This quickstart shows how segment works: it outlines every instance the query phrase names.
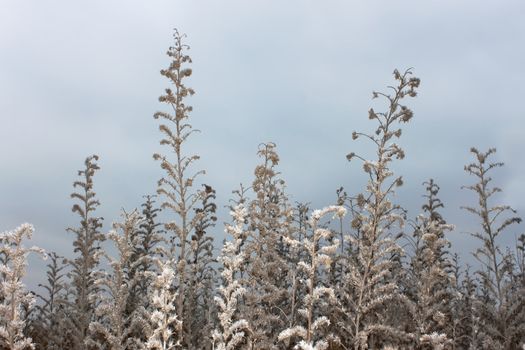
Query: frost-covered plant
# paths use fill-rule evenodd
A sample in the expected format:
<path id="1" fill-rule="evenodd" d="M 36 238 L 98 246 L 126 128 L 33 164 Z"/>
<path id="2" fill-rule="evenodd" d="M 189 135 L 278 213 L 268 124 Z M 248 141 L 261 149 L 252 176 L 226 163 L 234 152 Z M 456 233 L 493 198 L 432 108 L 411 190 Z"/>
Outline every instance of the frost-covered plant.
<path id="1" fill-rule="evenodd" d="M 358 195 L 357 201 L 360 211 L 352 220 L 352 225 L 358 233 L 357 237 L 348 237 L 355 252 L 355 264 L 351 264 L 345 277 L 347 289 L 344 304 L 346 316 L 340 326 L 344 328 L 351 346 L 355 349 L 365 349 L 370 347 L 379 347 L 386 338 L 391 342 L 397 339 L 401 340 L 406 337 L 396 325 L 386 323 L 382 312 L 387 304 L 402 298 L 391 272 L 395 265 L 392 257 L 402 254 L 402 248 L 396 243 L 393 229 L 404 224 L 404 213 L 398 205 L 393 204 L 390 200 L 395 188 L 402 185 L 402 177 L 397 177 L 392 180 L 393 173 L 390 169 L 390 163 L 395 159 L 404 159 L 404 152 L 394 139 L 401 137 L 401 129 L 395 125 L 409 122 L 413 115 L 413 111 L 401 103 L 405 97 L 416 97 L 416 89 L 420 83 L 419 79 L 411 76 L 412 72 L 408 70 L 402 74 L 395 69 L 394 76 L 397 81 L 397 86 L 391 88 L 392 94 L 374 92 L 373 97 L 383 97 L 389 102 L 385 112 L 377 112 L 373 109 L 369 109 L 369 118 L 376 121 L 378 125 L 373 135 L 353 131 L 352 139 L 363 138 L 370 140 L 376 148 L 377 160 L 369 161 L 354 153 L 347 154 L 347 160 L 359 159 L 363 160 L 363 168 L 369 179 L 365 193 Z"/>
<path id="2" fill-rule="evenodd" d="M 330 286 L 326 286 L 322 283 L 320 268 L 330 269 L 332 261 L 339 244 L 339 240 L 335 240 L 326 245 L 334 233 L 330 230 L 319 227 L 319 222 L 323 216 L 333 212 L 334 217 L 342 218 L 346 213 L 346 209 L 341 206 L 331 206 L 323 209 L 314 211 L 311 218 L 313 233 L 312 237 L 305 237 L 300 241 L 285 236 L 285 241 L 292 246 L 302 245 L 309 256 L 305 261 L 300 261 L 298 266 L 306 278 L 302 281 L 306 286 L 306 292 L 299 313 L 305 320 L 305 326 L 297 325 L 286 329 L 279 334 L 279 340 L 283 341 L 292 338 L 301 339 L 296 342 L 294 349 L 307 350 L 323 350 L 328 349 L 329 344 L 326 338 L 326 328 L 331 324 L 328 315 L 323 315 L 319 306 L 323 304 L 335 304 L 335 292 Z"/>
<path id="3" fill-rule="evenodd" d="M 415 222 L 414 241 L 416 242 L 415 253 L 412 259 L 411 268 L 411 282 L 413 290 L 411 298 L 413 303 L 411 318 L 414 326 L 415 340 L 419 343 L 418 348 L 431 346 L 434 348 L 445 345 L 450 340 L 447 334 L 451 320 L 449 304 L 452 298 L 453 275 L 451 275 L 451 264 L 446 254 L 450 244 L 445 237 L 445 232 L 453 229 L 453 225 L 448 225 L 436 209 L 444 206 L 437 196 L 440 187 L 431 180 L 425 183 L 427 192 L 425 196 L 428 201 L 423 206 L 424 214 L 419 215 Z"/>
<path id="4" fill-rule="evenodd" d="M 114 258 L 105 253 L 103 254 L 109 263 L 110 271 L 96 271 L 97 278 L 95 284 L 100 288 L 99 303 L 95 311 L 99 319 L 90 323 L 90 332 L 95 335 L 89 339 L 88 343 L 99 347 L 108 346 L 113 350 L 136 349 L 142 348 L 141 340 L 136 335 L 139 329 L 147 333 L 148 324 L 144 318 L 145 310 L 138 307 L 131 314 L 127 314 L 127 308 L 130 301 L 130 287 L 137 284 L 138 280 L 142 278 L 142 274 L 129 275 L 129 271 L 142 261 L 132 259 L 137 236 L 134 234 L 143 220 L 136 210 L 127 214 L 124 210 L 122 214 L 123 222 L 113 224 L 113 229 L 107 234 L 107 238 L 114 243 L 118 254 L 118 258 Z"/>
<path id="5" fill-rule="evenodd" d="M 96 198 L 93 189 L 93 179 L 95 172 L 100 169 L 97 163 L 98 155 L 86 157 L 84 169 L 78 172 L 80 179 L 72 184 L 78 191 L 71 194 L 72 198 L 79 201 L 72 206 L 72 211 L 80 216 L 80 227 L 67 229 L 76 235 L 73 243 L 74 251 L 78 256 L 70 262 L 72 269 L 70 273 L 72 280 L 74 300 L 71 301 L 71 329 L 76 349 L 86 349 L 85 341 L 88 336 L 90 323 L 93 319 L 98 288 L 95 284 L 92 273 L 99 264 L 100 244 L 105 238 L 100 231 L 102 218 L 94 216 L 96 209 L 100 204 Z"/>
<path id="6" fill-rule="evenodd" d="M 514 256 L 512 279 L 511 286 L 509 289 L 509 314 L 513 315 L 514 320 L 510 326 L 512 330 L 508 333 L 514 334 L 516 337 L 513 344 L 521 344 L 524 349 L 525 347 L 525 266 L 525 234 L 521 234 L 518 238 L 516 244 L 516 250 Z"/>
<path id="7" fill-rule="evenodd" d="M 216 218 L 215 190 L 210 185 L 203 185 L 204 189 L 202 190 L 200 195 L 201 201 L 200 205 L 194 209 L 197 220 L 194 231 L 189 242 L 188 267 L 189 272 L 187 293 L 185 297 L 185 306 L 187 318 L 185 321 L 186 328 L 185 333 L 189 335 L 189 340 L 193 347 L 205 349 L 209 348 L 211 344 L 211 339 L 210 335 L 213 329 L 214 307 L 213 294 L 213 290 L 215 286 L 216 272 L 212 265 L 215 261 L 213 254 L 213 237 L 211 237 L 209 232 L 215 226 Z"/>
<path id="8" fill-rule="evenodd" d="M 288 266 L 289 294 L 289 315 L 287 325 L 292 328 L 297 322 L 299 308 L 306 292 L 301 283 L 302 282 L 298 265 L 300 261 L 307 261 L 308 255 L 302 244 L 287 244 L 288 259 Z M 294 229 L 291 234 L 288 241 L 292 242 L 296 241 L 301 242 L 306 238 L 309 232 L 311 232 L 311 222 L 309 218 L 310 207 L 308 203 L 297 203 L 294 212 Z"/>
<path id="9" fill-rule="evenodd" d="M 239 275 L 245 260 L 247 257 L 242 247 L 246 239 L 246 232 L 244 228 L 246 217 L 248 213 L 243 203 L 238 203 L 230 213 L 233 219 L 234 225 L 227 224 L 225 231 L 231 237 L 231 241 L 225 241 L 221 254 L 218 259 L 223 267 L 221 274 L 224 283 L 218 289 L 220 295 L 215 297 L 218 308 L 218 317 L 220 327 L 213 332 L 214 343 L 217 350 L 235 350 L 246 344 L 249 330 L 249 325 L 247 320 L 239 317 L 238 304 L 246 290 L 241 283 Z"/>
<path id="10" fill-rule="evenodd" d="M 26 291 L 24 285 L 21 280 L 24 277 L 27 265 L 27 257 L 30 252 L 34 252 L 46 258 L 43 249 L 36 247 L 27 248 L 23 244 L 23 239 L 31 239 L 34 230 L 32 225 L 28 224 L 23 224 L 12 231 L 4 232 L 0 234 L 0 253 L 3 257 L 4 262 L 0 267 L 0 294 L 3 298 L 0 302 L 0 348 L 4 348 L 12 350 L 25 350 L 29 348 L 34 349 L 35 347 L 31 338 L 24 334 L 24 330 L 26 323 L 24 316 L 23 308 L 31 308 L 35 301 L 34 295 Z"/>
<path id="11" fill-rule="evenodd" d="M 131 282 L 129 301 L 126 313 L 130 315 L 139 307 L 147 308 L 149 304 L 148 288 L 151 283 L 153 276 L 150 272 L 155 270 L 155 260 L 159 255 L 159 248 L 161 243 L 165 242 L 163 235 L 164 231 L 158 227 L 162 225 L 158 221 L 157 217 L 160 209 L 155 207 L 155 196 L 150 195 L 146 195 L 144 203 L 141 204 L 142 210 L 142 220 L 138 223 L 138 228 L 131 233 L 131 240 L 133 243 L 133 248 L 128 274 Z M 136 279 L 135 275 L 140 276 Z"/>
<path id="12" fill-rule="evenodd" d="M 446 334 L 434 332 L 433 333 L 427 334 L 423 334 L 420 339 L 421 344 L 427 348 L 427 349 L 438 350 L 444 350 L 447 342 L 447 338 Z"/>
<path id="13" fill-rule="evenodd" d="M 475 310 L 477 286 L 476 282 L 472 277 L 470 273 L 470 267 L 467 265 L 463 273 L 461 273 L 457 253 L 453 258 L 453 266 L 454 276 L 453 293 L 451 301 L 452 319 L 449 332 L 452 343 L 451 345 L 452 349 L 478 349 L 478 328 L 479 319 Z M 463 274 L 463 278 L 459 277 Z"/>
<path id="14" fill-rule="evenodd" d="M 438 340 L 442 340 L 441 347 L 447 340 L 447 335 L 445 331 L 450 320 L 448 317 L 448 305 L 450 293 L 451 277 L 443 265 L 439 262 L 438 258 L 440 250 L 447 246 L 448 242 L 442 237 L 443 231 L 453 229 L 450 225 L 442 224 L 434 220 L 429 220 L 423 216 L 419 216 L 418 221 L 420 225 L 421 238 L 423 242 L 423 246 L 421 250 L 421 258 L 423 263 L 416 286 L 416 294 L 414 319 L 413 320 L 416 327 L 416 336 L 422 344 L 428 343 L 430 339 L 434 347 Z"/>
<path id="15" fill-rule="evenodd" d="M 462 207 L 477 216 L 481 219 L 482 230 L 471 234 L 483 242 L 483 246 L 475 251 L 475 257 L 485 266 L 486 270 L 480 273 L 485 282 L 486 280 L 490 291 L 500 305 L 504 303 L 504 296 L 503 287 L 506 271 L 502 270 L 504 263 L 503 255 L 496 241 L 497 237 L 510 225 L 521 222 L 519 217 L 513 216 L 506 218 L 500 216 L 506 213 L 514 214 L 517 212 L 509 206 L 505 205 L 490 206 L 489 201 L 494 194 L 501 192 L 501 188 L 488 186 L 492 180 L 488 172 L 495 168 L 503 166 L 502 162 L 492 163 L 487 161 L 488 157 L 497 151 L 493 148 L 484 153 L 474 148 L 470 148 L 477 161 L 465 166 L 465 171 L 474 176 L 478 181 L 476 184 L 462 187 L 475 192 L 478 197 L 479 203 L 479 207 Z"/>
<path id="16" fill-rule="evenodd" d="M 51 350 L 59 350 L 67 347 L 63 339 L 67 326 L 65 322 L 65 316 L 63 311 L 65 306 L 65 283 L 64 279 L 65 275 L 64 269 L 67 266 L 63 264 L 63 258 L 54 252 L 47 255 L 50 260 L 48 264 L 46 273 L 47 279 L 46 284 L 39 284 L 39 286 L 45 289 L 46 295 L 36 295 L 41 301 L 41 305 L 36 305 L 37 314 L 36 318 L 33 322 L 38 336 L 34 339 L 37 346 Z"/>
<path id="17" fill-rule="evenodd" d="M 191 172 L 190 167 L 200 157 L 196 155 L 185 155 L 182 145 L 194 131 L 188 121 L 192 107 L 186 104 L 186 98 L 193 95 L 194 91 L 185 84 L 185 80 L 192 75 L 192 70 L 186 67 L 191 61 L 191 57 L 185 53 L 190 47 L 182 42 L 185 36 L 175 30 L 174 37 L 175 45 L 169 48 L 167 54 L 172 60 L 168 68 L 161 70 L 161 74 L 170 80 L 174 88 L 167 88 L 164 95 L 159 96 L 159 101 L 167 105 L 171 112 L 156 112 L 153 118 L 162 120 L 159 129 L 164 136 L 160 143 L 169 147 L 169 156 L 158 154 L 153 155 L 154 159 L 160 161 L 161 167 L 165 172 L 165 176 L 158 181 L 158 193 L 164 197 L 161 208 L 170 210 L 175 217 L 164 225 L 166 229 L 170 234 L 172 255 L 175 259 L 176 278 L 174 282 L 177 288 L 177 298 L 176 302 L 177 312 L 182 323 L 189 317 L 185 314 L 184 301 L 185 295 L 196 291 L 186 291 L 187 285 L 187 269 L 188 241 L 198 222 L 198 217 L 193 210 L 200 197 L 198 192 L 192 190 L 194 179 L 205 171 Z M 184 341 L 187 345 L 191 345 L 191 336 L 189 333 Z M 189 331 L 189 326 L 183 328 Z"/>
<path id="18" fill-rule="evenodd" d="M 517 212 L 508 205 L 494 205 L 490 204 L 494 195 L 501 192 L 500 188 L 491 186 L 492 179 L 490 175 L 493 169 L 504 166 L 502 162 L 490 162 L 488 158 L 496 152 L 493 147 L 486 152 L 481 152 L 474 148 L 470 148 L 476 160 L 465 167 L 465 171 L 476 178 L 477 182 L 472 185 L 463 187 L 476 193 L 479 205 L 475 207 L 461 207 L 476 216 L 481 220 L 481 230 L 470 234 L 483 243 L 474 253 L 474 257 L 482 264 L 482 270 L 478 271 L 484 292 L 484 302 L 478 303 L 478 309 L 482 316 L 480 327 L 485 346 L 494 349 L 511 349 L 518 346 L 517 339 L 522 338 L 522 334 L 514 334 L 514 331 L 521 329 L 515 325 L 519 320 L 511 310 L 507 292 L 510 287 L 510 279 L 509 258 L 508 254 L 501 251 L 497 241 L 499 236 L 510 226 L 521 222 L 521 218 L 514 216 Z"/>
<path id="19" fill-rule="evenodd" d="M 521 234 L 517 240 L 516 245 L 515 263 L 516 271 L 517 283 L 525 288 L 525 234 Z"/>
<path id="20" fill-rule="evenodd" d="M 149 318 L 152 331 L 145 345 L 147 349 L 160 350 L 164 350 L 181 349 L 182 323 L 176 312 L 176 304 L 177 294 L 172 287 L 173 282 L 176 276 L 176 272 L 172 269 L 173 263 L 172 259 L 164 260 L 157 259 L 156 262 L 159 273 L 154 280 L 151 289 L 150 295 L 151 299 L 150 303 L 151 307 Z"/>
<path id="21" fill-rule="evenodd" d="M 290 236 L 292 231 L 293 211 L 284 192 L 284 183 L 276 169 L 279 159 L 274 142 L 259 145 L 258 155 L 263 162 L 255 167 L 255 178 L 252 184 L 252 189 L 256 198 L 248 202 L 248 240 L 246 244 L 247 258 L 247 290 L 245 296 L 247 313 L 242 316 L 248 320 L 253 332 L 251 340 L 255 349 L 262 349 L 266 350 L 278 347 L 277 333 L 286 326 L 288 322 L 289 294 L 288 277 L 288 255 L 285 249 L 284 238 Z"/>

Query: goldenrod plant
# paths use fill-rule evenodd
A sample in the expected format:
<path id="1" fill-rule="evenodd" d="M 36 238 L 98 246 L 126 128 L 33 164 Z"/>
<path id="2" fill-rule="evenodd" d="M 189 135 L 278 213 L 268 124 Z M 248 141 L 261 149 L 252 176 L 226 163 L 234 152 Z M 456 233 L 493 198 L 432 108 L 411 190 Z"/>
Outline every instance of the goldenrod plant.
<path id="1" fill-rule="evenodd" d="M 274 143 L 266 143 L 259 146 L 258 155 L 262 162 L 256 166 L 254 173 L 255 178 L 252 184 L 252 190 L 254 198 L 247 203 L 248 238 L 246 244 L 247 257 L 246 272 L 247 290 L 245 294 L 246 312 L 243 316 L 248 320 L 252 328 L 252 336 L 251 341 L 254 349 L 275 349 L 279 347 L 277 337 L 280 329 L 287 324 L 290 293 L 287 280 L 288 272 L 287 256 L 284 250 L 284 240 L 292 234 L 293 211 L 285 193 L 285 182 L 280 177 L 276 168 L 279 162 L 279 157 Z"/>
<path id="2" fill-rule="evenodd" d="M 343 218 L 346 214 L 346 209 L 341 206 L 332 206 L 313 211 L 311 219 L 312 235 L 300 241 L 285 236 L 285 241 L 292 246 L 302 245 L 307 254 L 307 259 L 298 263 L 298 269 L 303 277 L 300 283 L 306 285 L 306 291 L 298 312 L 304 319 L 304 323 L 295 325 L 280 332 L 279 337 L 280 341 L 296 338 L 295 348 L 302 350 L 326 350 L 329 346 L 327 330 L 330 323 L 329 317 L 322 312 L 331 309 L 327 305 L 336 303 L 335 291 L 332 287 L 324 285 L 321 275 L 321 269 L 331 269 L 333 258 L 340 243 L 337 239 L 330 241 L 334 232 L 320 226 L 320 221 L 326 214 L 333 214 L 334 218 Z"/>
<path id="3" fill-rule="evenodd" d="M 12 350 L 17 350 L 36 349 L 32 339 L 23 333 L 26 325 L 27 310 L 32 308 L 35 301 L 34 295 L 26 290 L 22 280 L 26 272 L 28 254 L 33 252 L 45 257 L 45 253 L 43 249 L 36 247 L 26 247 L 23 240 L 31 240 L 34 229 L 31 224 L 23 224 L 14 230 L 0 233 L 0 253 L 2 257 L 2 265 L 0 265 L 0 293 L 1 297 L 0 304 L 0 347 Z"/>
<path id="4" fill-rule="evenodd" d="M 99 167 L 97 163 L 99 158 L 96 154 L 86 158 L 83 169 L 78 172 L 79 180 L 75 181 L 73 187 L 78 191 L 72 193 L 70 197 L 78 201 L 72 206 L 72 211 L 80 216 L 80 226 L 66 229 L 75 235 L 75 239 L 73 243 L 74 251 L 77 255 L 74 259 L 69 260 L 71 267 L 70 274 L 73 294 L 70 303 L 70 319 L 72 334 L 72 340 L 76 349 L 88 349 L 86 342 L 89 337 L 89 324 L 95 320 L 95 312 L 98 290 L 93 273 L 98 266 L 101 253 L 100 243 L 106 238 L 100 231 L 102 224 L 102 218 L 96 216 L 96 210 L 100 203 L 94 191 L 94 176 Z"/>
<path id="5" fill-rule="evenodd" d="M 135 232 L 137 231 L 143 219 L 136 210 L 130 213 L 123 211 L 122 216 L 122 221 L 113 224 L 113 228 L 107 235 L 107 240 L 113 243 L 116 249 L 118 257 L 114 258 L 104 251 L 103 255 L 109 266 L 107 270 L 94 271 L 95 284 L 99 289 L 99 302 L 95 310 L 98 319 L 91 322 L 89 326 L 92 336 L 88 340 L 88 344 L 102 349 L 106 343 L 113 350 L 136 349 L 142 349 L 142 337 L 136 336 L 144 332 L 147 337 L 149 323 L 146 317 L 146 311 L 140 307 L 135 308 L 131 314 L 128 313 L 128 305 L 130 301 L 131 289 L 143 276 L 137 272 L 130 276 L 129 271 L 142 262 L 138 259 L 132 261 L 134 248 L 137 244 Z"/>
<path id="6" fill-rule="evenodd" d="M 346 334 L 346 343 L 356 350 L 375 348 L 394 342 L 403 342 L 409 340 L 408 336 L 398 324 L 387 324 L 384 314 L 387 304 L 404 299 L 400 291 L 396 280 L 392 278 L 393 256 L 402 253 L 402 249 L 396 241 L 398 230 L 404 225 L 405 217 L 404 212 L 399 205 L 391 201 L 395 188 L 404 184 L 401 176 L 395 176 L 390 167 L 393 161 L 403 159 L 405 154 L 402 148 L 394 141 L 402 135 L 398 124 L 409 122 L 413 116 L 412 110 L 403 104 L 404 99 L 416 96 L 416 90 L 420 84 L 420 80 L 412 75 L 412 71 L 408 70 L 402 73 L 395 69 L 394 76 L 397 85 L 391 88 L 391 93 L 373 92 L 373 98 L 382 97 L 388 103 L 384 112 L 377 112 L 371 108 L 368 114 L 370 120 L 376 122 L 377 126 L 374 132 L 369 134 L 353 131 L 352 139 L 362 138 L 371 142 L 374 147 L 377 158 L 373 160 L 368 160 L 353 152 L 346 155 L 349 161 L 361 160 L 368 180 L 365 192 L 357 196 L 357 201 L 360 211 L 352 220 L 353 227 L 357 229 L 358 235 L 349 236 L 349 241 L 356 253 L 355 263 L 351 265 L 344 279 L 347 291 L 344 300 L 345 318 L 340 324 Z"/>
<path id="7" fill-rule="evenodd" d="M 468 206 L 462 207 L 477 217 L 480 223 L 480 229 L 470 234 L 481 242 L 481 246 L 475 250 L 474 255 L 481 265 L 481 269 L 477 271 L 482 285 L 482 293 L 478 308 L 480 320 L 480 335 L 482 339 L 482 347 L 489 349 L 514 349 L 525 340 L 522 318 L 523 310 L 515 311 L 511 306 L 508 289 L 512 287 L 512 271 L 508 263 L 511 257 L 507 252 L 502 250 L 498 242 L 500 235 L 509 230 L 512 226 L 521 222 L 521 218 L 516 215 L 516 211 L 508 205 L 492 203 L 496 200 L 495 195 L 502 192 L 501 188 L 492 185 L 492 176 L 493 170 L 503 166 L 503 162 L 494 162 L 489 159 L 496 152 L 496 148 L 491 148 L 484 152 L 474 148 L 470 148 L 474 158 L 473 162 L 465 166 L 465 171 L 477 179 L 474 184 L 462 187 L 476 193 L 478 206 Z"/>
<path id="8" fill-rule="evenodd" d="M 176 277 L 173 282 L 177 290 L 176 311 L 182 323 L 191 316 L 185 305 L 185 296 L 198 292 L 194 290 L 188 290 L 188 257 L 191 253 L 190 239 L 199 223 L 200 215 L 193 210 L 201 199 L 202 192 L 194 189 L 194 183 L 198 175 L 205 171 L 194 171 L 191 166 L 198 160 L 200 156 L 187 154 L 184 148 L 186 140 L 196 131 L 189 122 L 189 118 L 192 107 L 186 103 L 186 99 L 194 94 L 194 90 L 186 85 L 186 80 L 192 75 L 192 69 L 188 67 L 192 62 L 190 57 L 187 53 L 189 46 L 183 42 L 186 36 L 175 30 L 174 35 L 174 46 L 170 47 L 167 53 L 171 60 L 168 68 L 161 70 L 161 74 L 170 81 L 171 87 L 165 89 L 165 93 L 159 97 L 159 101 L 166 105 L 168 111 L 159 111 L 154 114 L 154 118 L 161 121 L 159 129 L 163 136 L 160 144 L 169 148 L 165 155 L 157 153 L 153 154 L 154 159 L 158 160 L 165 174 L 158 182 L 158 194 L 164 199 L 160 207 L 170 213 L 169 221 L 164 224 L 165 228 L 169 233 L 170 248 L 174 259 Z M 193 346 L 194 339 L 190 328 L 183 325 L 184 333 L 184 343 L 188 346 Z"/>
<path id="9" fill-rule="evenodd" d="M 247 256 L 243 248 L 247 235 L 245 223 L 248 212 L 243 203 L 238 203 L 230 213 L 233 220 L 233 224 L 227 224 L 225 230 L 228 235 L 228 240 L 224 243 L 219 260 L 223 268 L 221 274 L 223 282 L 218 289 L 218 294 L 215 298 L 218 308 L 218 314 L 219 324 L 217 329 L 213 333 L 214 349 L 221 350 L 232 350 L 246 348 L 249 337 L 250 327 L 247 320 L 240 316 L 238 306 L 246 290 L 242 283 L 240 276 L 243 265 Z"/>

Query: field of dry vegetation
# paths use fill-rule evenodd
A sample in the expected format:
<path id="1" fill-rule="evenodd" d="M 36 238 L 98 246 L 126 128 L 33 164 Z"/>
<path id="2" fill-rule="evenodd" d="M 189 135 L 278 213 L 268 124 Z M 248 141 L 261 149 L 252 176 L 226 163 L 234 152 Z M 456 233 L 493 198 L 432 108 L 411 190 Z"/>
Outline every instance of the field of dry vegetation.
<path id="1" fill-rule="evenodd" d="M 333 202 L 322 208 L 311 208 L 305 203 L 291 203 L 280 173 L 277 146 L 271 142 L 253 146 L 259 161 L 249 186 L 232 189 L 231 216 L 225 228 L 217 223 L 215 189 L 205 182 L 205 172 L 199 170 L 199 158 L 187 146 L 187 139 L 193 137 L 190 100 L 195 91 L 186 84 L 192 72 L 186 37 L 175 30 L 173 46 L 168 49 L 169 65 L 161 71 L 168 84 L 159 99 L 161 111 L 154 114 L 164 152 L 152 155 L 163 171 L 156 194 L 145 195 L 142 207 L 122 214 L 109 232 L 102 232 L 102 220 L 97 214 L 96 180 L 99 169 L 97 155 L 88 156 L 74 180 L 71 198 L 72 210 L 78 217 L 78 225 L 67 230 L 75 239 L 70 255 L 65 257 L 33 247 L 29 248 L 33 228 L 29 223 L 0 234 L 0 349 L 262 349 L 321 349 L 521 349 L 525 343 L 525 236 L 515 230 L 521 220 L 511 207 L 496 201 L 499 162 L 495 149 L 481 150 L 471 148 L 472 160 L 464 169 L 472 178 L 464 187 L 464 212 L 477 227 L 472 252 L 479 263 L 474 269 L 463 265 L 451 251 L 447 235 L 454 227 L 441 213 L 440 186 L 430 178 L 414 196 L 422 199 L 420 213 L 408 213 L 395 199 L 395 190 L 404 184 L 402 176 L 392 171 L 392 163 L 403 163 L 402 131 L 418 113 L 409 107 L 421 83 L 412 70 L 395 70 L 389 87 L 372 92 L 372 97 L 383 102 L 382 110 L 368 110 L 369 130 L 347 132 L 355 142 L 365 143 L 375 156 L 372 160 L 350 151 L 347 156 L 350 171 L 367 178 L 366 188 L 339 188 Z M 28 291 L 22 282 L 30 252 L 45 257 L 48 268 L 41 295 Z M 504 247 L 498 244 L 501 234 L 519 236 L 516 246 Z M 215 238 L 214 232 L 225 230 L 226 241 Z M 170 220 L 159 220 L 159 213 Z"/>

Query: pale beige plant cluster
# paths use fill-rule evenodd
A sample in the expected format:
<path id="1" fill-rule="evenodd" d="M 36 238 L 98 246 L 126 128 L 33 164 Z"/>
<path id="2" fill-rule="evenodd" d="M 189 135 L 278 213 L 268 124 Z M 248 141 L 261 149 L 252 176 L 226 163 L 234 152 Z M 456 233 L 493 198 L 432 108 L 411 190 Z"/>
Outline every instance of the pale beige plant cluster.
<path id="1" fill-rule="evenodd" d="M 458 256 L 451 254 L 450 234 L 457 234 L 439 211 L 445 206 L 439 198 L 439 187 L 433 179 L 424 182 L 424 200 L 420 213 L 410 214 L 402 207 L 397 191 L 404 179 L 393 170 L 406 155 L 401 145 L 402 127 L 415 116 L 408 102 L 417 96 L 420 81 L 411 70 L 393 72 L 394 82 L 385 92 L 373 92 L 373 97 L 385 103 L 383 108 L 369 109 L 371 132 L 349 132 L 349 141 L 367 141 L 373 158 L 352 152 L 347 155 L 351 171 L 358 162 L 367 182 L 364 188 L 338 189 L 333 202 L 313 211 L 308 203 L 293 203 L 279 169 L 280 160 L 275 142 L 259 143 L 252 183 L 233 192 L 229 221 L 223 230 L 217 226 L 217 207 L 214 187 L 198 182 L 206 172 L 196 167 L 199 157 L 189 150 L 187 142 L 195 132 L 190 121 L 192 108 L 187 101 L 195 92 L 187 83 L 192 74 L 185 36 L 175 30 L 173 46 L 168 49 L 169 66 L 160 72 L 171 84 L 159 98 L 164 109 L 153 115 L 160 123 L 162 152 L 154 154 L 162 172 L 155 194 L 146 195 L 141 208 L 124 212 L 107 232 L 96 212 L 100 204 L 94 191 L 94 178 L 99 168 L 96 154 L 87 158 L 74 186 L 72 212 L 78 216 L 79 224 L 67 230 L 74 237 L 73 252 L 67 259 L 50 252 L 47 275 L 37 294 L 29 293 L 22 282 L 30 251 L 43 255 L 42 249 L 26 247 L 24 241 L 30 239 L 33 228 L 28 223 L 0 235 L 0 349 L 146 349 L 245 350 L 484 349 L 511 350 L 525 348 L 525 235 L 518 232 L 519 216 L 510 206 L 498 204 L 500 188 L 493 185 L 492 174 L 502 163 L 490 161 L 496 150 L 483 152 L 473 148 L 474 161 L 464 168 L 476 180 L 466 188 L 476 195 L 464 200 L 476 204 L 463 208 L 477 218 L 475 257 L 480 263 L 472 268 L 461 266 Z M 501 247 L 501 235 L 518 236 L 515 247 Z"/>

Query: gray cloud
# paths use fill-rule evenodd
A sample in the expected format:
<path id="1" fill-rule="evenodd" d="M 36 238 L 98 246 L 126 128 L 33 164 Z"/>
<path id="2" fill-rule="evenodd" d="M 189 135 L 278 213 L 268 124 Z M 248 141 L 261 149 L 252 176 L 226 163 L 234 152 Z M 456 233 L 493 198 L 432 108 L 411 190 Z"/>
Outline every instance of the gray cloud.
<path id="1" fill-rule="evenodd" d="M 99 153 L 102 167 L 95 184 L 102 203 L 101 213 L 106 219 L 106 229 L 121 209 L 139 206 L 143 194 L 154 192 L 156 181 L 162 174 L 150 155 L 159 150 L 157 126 L 151 115 L 162 106 L 156 100 L 167 83 L 157 72 L 169 62 L 164 54 L 171 41 L 171 31 L 174 26 L 187 33 L 195 69 L 191 84 L 195 89 L 193 123 L 203 133 L 195 135 L 187 147 L 203 157 L 198 165 L 209 173 L 200 180 L 217 187 L 220 207 L 226 204 L 232 190 L 241 182 L 249 184 L 257 161 L 255 154 L 259 142 L 276 141 L 282 159 L 281 172 L 287 181 L 292 200 L 309 201 L 320 207 L 334 201 L 336 188 L 342 185 L 351 193 L 359 192 L 365 179 L 358 164 L 346 163 L 345 156 L 349 151 L 370 153 L 370 145 L 350 138 L 352 130 L 372 130 L 367 115 L 372 90 L 382 89 L 391 82 L 392 69 L 414 67 L 422 82 L 419 98 L 410 102 L 417 116 L 405 129 L 401 142 L 408 157 L 395 168 L 407 179 L 397 198 L 415 216 L 421 203 L 422 182 L 433 176 L 441 184 L 446 217 L 459 228 L 450 238 L 466 260 L 475 243 L 462 232 L 472 227 L 472 219 L 458 207 L 476 200 L 458 187 L 471 181 L 461 168 L 470 160 L 469 146 L 498 147 L 497 157 L 508 164 L 494 178 L 505 191 L 500 199 L 524 212 L 523 114 L 520 102 L 524 96 L 525 26 L 523 19 L 525 5 L 520 1 L 497 2 L 457 1 L 424 2 L 418 1 L 377 2 L 253 1 L 224 1 L 217 2 L 173 1 L 93 1 L 85 4 L 63 1 L 6 1 L 0 13 L 0 160 L 0 230 L 11 229 L 25 220 L 36 224 L 35 244 L 70 255 L 71 238 L 63 229 L 78 222 L 70 210 L 71 184 L 86 155 Z M 32 263 L 30 281 L 41 280 L 42 266 Z M 514 233 L 510 233 L 501 243 L 512 244 Z M 229 220 L 222 209 L 221 220 Z"/>

